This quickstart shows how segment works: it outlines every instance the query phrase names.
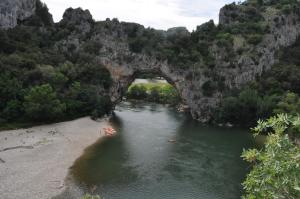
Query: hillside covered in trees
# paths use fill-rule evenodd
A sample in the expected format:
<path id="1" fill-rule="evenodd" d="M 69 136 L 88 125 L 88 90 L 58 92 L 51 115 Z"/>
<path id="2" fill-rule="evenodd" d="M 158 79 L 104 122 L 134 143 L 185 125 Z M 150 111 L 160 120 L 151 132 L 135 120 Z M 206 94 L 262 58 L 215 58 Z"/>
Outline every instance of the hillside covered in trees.
<path id="1" fill-rule="evenodd" d="M 68 8 L 65 12 L 63 18 L 59 23 L 54 23 L 46 5 L 37 0 L 29 0 L 36 5 L 26 6 L 35 12 L 27 18 L 14 18 L 18 25 L 13 27 L 0 29 L 0 129 L 12 128 L 39 123 L 48 123 L 70 119 L 88 115 L 97 118 L 110 113 L 116 104 L 125 94 L 129 86 L 140 72 L 157 72 L 173 85 L 160 90 L 156 87 L 146 88 L 139 86 L 131 87 L 127 97 L 145 96 L 150 101 L 165 103 L 177 103 L 179 97 L 173 88 L 176 88 L 182 101 L 190 107 L 193 118 L 202 121 L 218 124 L 230 124 L 242 126 L 254 126 L 259 119 L 257 127 L 253 129 L 256 134 L 268 134 L 265 148 L 245 151 L 242 157 L 252 164 L 252 170 L 243 184 L 245 192 L 244 198 L 291 198 L 296 199 L 300 197 L 299 167 L 300 59 L 300 2 L 296 0 L 248 0 L 238 4 L 232 3 L 221 9 L 219 25 L 211 21 L 197 27 L 192 33 L 182 27 L 172 28 L 166 31 L 146 28 L 139 24 L 120 22 L 116 19 L 95 22 L 88 10 Z M 165 96 L 166 91 L 177 100 L 172 102 Z"/>
<path id="2" fill-rule="evenodd" d="M 258 75 L 249 83 L 245 84 L 247 78 L 253 79 L 253 77 L 243 77 L 243 83 L 234 85 L 227 81 L 228 73 L 237 74 L 245 69 L 240 68 L 237 58 L 246 56 L 252 60 L 249 64 L 258 64 L 259 55 L 255 47 L 263 43 L 265 35 L 270 34 L 271 29 L 266 20 L 268 14 L 277 13 L 278 16 L 298 16 L 300 8 L 299 2 L 295 0 L 282 0 L 274 1 L 250 0 L 237 5 L 233 3 L 225 6 L 220 13 L 220 24 L 216 26 L 212 20 L 197 27 L 195 31 L 189 32 L 184 28 L 173 28 L 166 31 L 162 31 L 144 27 L 139 24 L 120 22 L 117 19 L 95 22 L 89 12 L 81 9 L 67 9 L 60 23 L 54 23 L 46 5 L 37 0 L 35 14 L 25 20 L 19 21 L 19 25 L 13 28 L 5 30 L 0 30 L 0 66 L 1 70 L 0 79 L 0 123 L 3 127 L 6 123 L 22 122 L 46 122 L 57 121 L 87 115 L 98 117 L 110 112 L 112 107 L 110 92 L 111 86 L 114 82 L 109 72 L 98 58 L 114 51 L 114 44 L 108 40 L 100 40 L 108 34 L 123 45 L 127 45 L 131 54 L 120 54 L 116 60 L 121 63 L 130 63 L 136 54 L 141 54 L 153 57 L 158 61 L 166 61 L 173 71 L 184 75 L 184 82 L 188 82 L 188 90 L 193 93 L 187 94 L 191 101 L 189 105 L 195 105 L 194 109 L 201 108 L 198 112 L 205 112 L 209 117 L 209 122 L 225 123 L 229 122 L 233 124 L 246 126 L 253 125 L 258 118 L 266 118 L 275 113 L 282 112 L 299 111 L 299 86 L 300 78 L 298 57 L 300 45 L 299 40 L 292 46 L 276 51 L 276 58 L 280 60 L 269 70 L 261 71 L 262 76 Z M 215 103 L 202 109 L 203 104 L 210 100 Z M 280 18 L 275 18 L 275 25 L 283 23 Z M 295 25 L 300 21 L 294 21 Z"/>
<path id="3" fill-rule="evenodd" d="M 108 91 L 111 81 L 109 73 L 102 66 L 95 62 L 93 58 L 101 46 L 91 42 L 87 42 L 83 49 L 76 53 L 71 53 L 75 46 L 68 46 L 68 54 L 58 49 L 57 43 L 61 38 L 66 37 L 71 34 L 72 30 L 64 26 L 63 22 L 58 24 L 54 24 L 46 6 L 37 0 L 36 13 L 16 27 L 12 29 L 4 30 L 0 30 L 0 67 L 1 71 L 0 78 L 0 94 L 1 98 L 0 105 L 0 123 L 3 124 L 14 122 L 51 122 L 88 115 L 96 117 L 101 116 L 111 110 L 110 100 L 108 95 Z"/>

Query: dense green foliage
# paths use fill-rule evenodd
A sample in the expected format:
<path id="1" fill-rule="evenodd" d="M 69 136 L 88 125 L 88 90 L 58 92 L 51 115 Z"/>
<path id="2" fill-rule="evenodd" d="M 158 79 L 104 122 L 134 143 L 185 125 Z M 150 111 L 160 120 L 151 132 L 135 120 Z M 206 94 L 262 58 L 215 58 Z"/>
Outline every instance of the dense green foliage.
<path id="1" fill-rule="evenodd" d="M 101 47 L 95 42 L 87 42 L 86 45 L 75 51 L 66 51 L 56 46 L 62 39 L 61 35 L 63 31 L 65 37 L 71 34 L 69 27 L 65 27 L 61 25 L 54 25 L 51 17 L 46 6 L 38 1 L 37 4 L 36 14 L 31 17 L 15 28 L 7 30 L 0 30 L 0 70 L 2 71 L 0 75 L 0 126 L 13 122 L 47 122 L 73 118 L 81 116 L 90 115 L 97 117 L 109 112 L 111 108 L 108 92 L 111 83 L 110 74 L 104 67 L 96 62 L 94 58 Z"/>
<path id="2" fill-rule="evenodd" d="M 203 96 L 210 97 L 218 91 L 225 91 L 224 77 L 215 72 L 216 65 L 215 60 L 218 55 L 214 50 L 217 45 L 223 60 L 229 63 L 228 67 L 234 67 L 233 60 L 246 50 L 261 42 L 264 34 L 270 30 L 260 13 L 270 6 L 278 12 L 290 13 L 299 7 L 299 2 L 295 0 L 248 0 L 238 5 L 234 3 L 226 6 L 229 16 L 235 23 L 224 25 L 215 25 L 212 20 L 199 26 L 191 33 L 182 27 L 161 31 L 141 26 L 137 24 L 120 22 L 116 19 L 99 22 L 94 22 L 91 18 L 88 22 L 92 24 L 91 31 L 85 34 L 80 29 L 80 20 L 70 24 L 71 18 L 67 18 L 55 25 L 46 5 L 37 0 L 36 14 L 22 22 L 16 28 L 5 31 L 0 29 L 0 70 L 4 72 L 0 73 L 0 124 L 7 123 L 18 120 L 22 121 L 27 119 L 38 121 L 51 119 L 50 115 L 43 118 L 32 115 L 39 110 L 29 110 L 25 105 L 34 105 L 43 109 L 43 106 L 37 106 L 38 102 L 28 103 L 25 98 L 31 90 L 48 84 L 53 94 L 55 103 L 61 105 L 59 117 L 64 119 L 86 115 L 100 116 L 108 112 L 111 108 L 109 97 L 107 96 L 111 81 L 109 72 L 97 62 L 95 57 L 99 55 L 103 46 L 99 41 L 93 40 L 93 33 L 112 35 L 121 41 L 128 42 L 131 51 L 150 55 L 162 60 L 166 60 L 173 66 L 183 70 L 189 66 L 193 74 L 202 73 L 209 79 L 202 85 Z M 283 51 L 281 57 L 285 58 L 260 80 L 239 91 L 227 93 L 220 109 L 215 114 L 215 120 L 219 122 L 230 122 L 234 124 L 251 125 L 259 118 L 267 118 L 281 108 L 288 90 L 296 95 L 300 95 L 299 42 L 290 50 Z M 170 103 L 158 88 L 153 89 L 147 93 L 142 87 L 134 90 L 134 92 L 139 92 L 150 101 L 157 101 L 161 103 Z M 233 44 L 238 41 L 244 44 L 238 49 L 233 49 Z M 187 80 L 191 81 L 193 75 L 187 75 Z M 135 96 L 136 99 L 142 96 Z"/>
<path id="3" fill-rule="evenodd" d="M 132 99 L 143 100 L 151 102 L 153 102 L 165 104 L 177 105 L 180 101 L 180 97 L 176 89 L 171 85 L 167 83 L 142 83 L 138 84 L 134 84 L 130 86 L 126 95 L 128 99 Z"/>
<path id="4" fill-rule="evenodd" d="M 299 102 L 300 88 L 300 40 L 298 40 L 295 45 L 279 52 L 279 63 L 273 66 L 271 70 L 267 72 L 260 78 L 246 86 L 242 89 L 238 91 L 234 91 L 228 94 L 221 103 L 221 108 L 216 111 L 215 118 L 217 122 L 229 122 L 233 124 L 247 126 L 253 126 L 258 119 L 265 119 L 277 113 L 288 113 L 294 115 L 300 112 Z"/>
<path id="5" fill-rule="evenodd" d="M 93 195 L 88 194 L 84 195 L 81 199 L 101 199 L 101 197 L 97 195 Z"/>
<path id="6" fill-rule="evenodd" d="M 270 33 L 270 28 L 264 18 L 262 13 L 267 15 L 269 11 L 272 12 L 288 14 L 292 12 L 297 13 L 300 6 L 299 0 L 248 0 L 238 4 L 234 3 L 225 6 L 226 11 L 224 13 L 229 20 L 223 24 L 215 25 L 212 20 L 199 26 L 191 33 L 182 27 L 176 28 L 172 28 L 165 32 L 155 30 L 150 28 L 146 29 L 134 24 L 126 29 L 129 39 L 129 44 L 131 51 L 138 53 L 143 53 L 148 54 L 162 60 L 167 60 L 169 64 L 177 68 L 185 70 L 187 68 L 194 73 L 202 73 L 210 79 L 202 87 L 204 96 L 209 97 L 218 91 L 224 92 L 226 89 L 224 82 L 224 78 L 216 73 L 216 65 L 215 61 L 217 56 L 222 56 L 223 61 L 229 63 L 229 70 L 237 66 L 233 64 L 242 53 L 252 56 L 253 45 L 259 44 L 263 39 L 265 34 Z M 255 113 L 251 113 L 252 115 L 246 125 L 253 125 L 258 118 L 268 118 L 284 93 L 265 93 L 264 88 L 260 88 L 252 87 L 241 89 L 254 90 L 259 99 L 255 102 L 251 102 L 256 104 L 254 108 Z M 273 70 L 273 74 L 269 73 L 267 77 L 269 81 L 275 73 L 275 83 L 280 82 L 282 78 L 279 74 L 283 76 L 289 84 L 296 80 L 292 87 L 297 87 L 300 79 L 298 65 L 285 66 L 283 63 Z M 244 121 L 236 121 L 232 116 L 232 121 L 228 120 L 229 116 L 224 113 L 219 111 L 215 119 L 221 121 L 225 121 L 233 123 L 245 125 Z M 300 94 L 293 89 L 283 88 L 288 85 L 274 85 L 273 89 L 285 89 Z M 226 94 L 236 99 L 233 101 L 238 101 L 239 92 Z M 248 106 L 240 101 L 238 106 L 243 107 Z M 286 79 L 289 73 L 293 79 Z M 229 100 L 233 99 L 225 99 L 225 107 Z M 221 108 L 225 110 L 231 109 L 231 107 Z M 220 47 L 216 53 L 215 46 Z M 187 79 L 190 80 L 191 75 L 187 75 Z M 293 57 L 300 57 L 298 54 Z M 280 19 L 276 18 L 275 22 Z M 288 68 L 282 69 L 283 66 Z M 258 84 L 265 84 L 259 82 Z M 285 72 L 286 74 L 280 73 Z"/>
<path id="7" fill-rule="evenodd" d="M 58 118 L 63 115 L 66 109 L 66 105 L 63 103 L 61 103 L 57 96 L 56 92 L 54 92 L 52 88 L 48 83 L 44 85 L 32 87 L 28 94 L 26 94 L 24 98 L 25 100 L 24 104 L 25 114 L 32 119 L 36 121 L 43 121 L 52 120 Z M 7 106 L 10 107 L 10 104 Z"/>
<path id="8" fill-rule="evenodd" d="M 261 13 L 265 11 L 267 7 L 272 7 L 279 12 L 291 12 L 300 6 L 299 2 L 296 0 L 280 0 L 276 1 L 258 0 L 248 0 L 238 5 L 234 3 L 225 6 L 227 17 L 231 19 L 234 23 L 226 25 L 215 25 L 212 20 L 197 27 L 194 31 L 190 33 L 183 27 L 173 28 L 169 29 L 167 32 L 159 31 L 150 28 L 144 29 L 137 25 L 127 28 L 127 32 L 129 39 L 130 48 L 133 52 L 150 54 L 164 60 L 168 60 L 169 64 L 179 67 L 190 67 L 192 66 L 214 68 L 215 64 L 214 62 L 215 56 L 212 49 L 215 44 L 226 52 L 226 60 L 231 61 L 234 57 L 233 42 L 235 38 L 243 38 L 249 46 L 258 44 L 263 40 L 263 35 L 269 32 L 269 28 Z M 241 53 L 247 45 L 237 50 Z"/>
<path id="9" fill-rule="evenodd" d="M 264 148 L 260 150 L 252 149 L 244 151 L 242 157 L 253 165 L 253 169 L 248 175 L 243 185 L 246 192 L 243 198 L 247 199 L 264 198 L 285 198 L 296 199 L 300 198 L 300 147 L 298 146 L 290 139 L 289 134 L 294 133 L 299 139 L 300 133 L 300 120 L 299 116 L 289 116 L 285 114 L 281 114 L 264 121 L 259 121 L 257 127 L 253 129 L 255 136 L 262 133 L 267 133 L 269 134 Z"/>

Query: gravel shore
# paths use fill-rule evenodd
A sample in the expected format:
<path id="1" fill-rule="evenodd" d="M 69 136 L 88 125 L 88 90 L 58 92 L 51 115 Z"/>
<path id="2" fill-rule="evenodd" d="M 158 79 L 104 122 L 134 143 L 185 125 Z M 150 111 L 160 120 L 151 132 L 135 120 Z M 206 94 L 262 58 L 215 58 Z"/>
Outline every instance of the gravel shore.
<path id="1" fill-rule="evenodd" d="M 83 152 L 86 147 L 92 144 L 101 138 L 100 129 L 109 125 L 106 119 L 96 122 L 87 117 L 76 120 L 48 125 L 40 126 L 27 129 L 23 129 L 8 131 L 0 131 L 0 199 L 49 199 L 61 193 L 65 188 L 65 179 L 72 164 Z"/>

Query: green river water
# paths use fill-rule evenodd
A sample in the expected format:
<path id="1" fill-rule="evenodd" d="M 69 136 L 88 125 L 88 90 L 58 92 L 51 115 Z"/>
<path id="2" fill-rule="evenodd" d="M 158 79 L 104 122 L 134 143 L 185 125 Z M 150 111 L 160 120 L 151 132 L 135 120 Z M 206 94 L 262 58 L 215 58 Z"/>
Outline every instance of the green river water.
<path id="1" fill-rule="evenodd" d="M 211 127 L 205 126 L 191 119 L 189 115 L 177 112 L 173 109 L 162 105 L 124 102 L 116 108 L 115 114 L 111 121 L 113 126 L 117 129 L 118 133 L 116 137 L 104 139 L 87 148 L 83 156 L 77 159 L 71 170 L 72 174 L 80 189 L 86 192 L 94 188 L 94 193 L 100 195 L 105 199 L 236 199 L 241 197 L 242 191 L 241 183 L 249 170 L 249 166 L 240 157 L 242 150 L 253 146 L 254 142 L 248 131 L 243 129 Z M 175 143 L 169 142 L 176 139 Z"/>

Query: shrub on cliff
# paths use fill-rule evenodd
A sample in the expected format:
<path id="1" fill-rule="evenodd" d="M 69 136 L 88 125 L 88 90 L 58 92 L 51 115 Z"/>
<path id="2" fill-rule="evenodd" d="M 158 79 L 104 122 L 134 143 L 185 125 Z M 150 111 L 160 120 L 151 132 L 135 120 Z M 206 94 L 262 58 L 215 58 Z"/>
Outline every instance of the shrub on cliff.
<path id="1" fill-rule="evenodd" d="M 217 121 L 222 123 L 226 122 L 230 122 L 234 124 L 246 126 L 253 125 L 259 119 L 265 119 L 271 116 L 275 113 L 286 113 L 294 115 L 300 112 L 299 103 L 298 101 L 300 93 L 300 40 L 299 38 L 294 45 L 288 48 L 281 50 L 278 54 L 280 62 L 276 64 L 268 71 L 264 73 L 262 77 L 250 83 L 245 87 L 234 93 L 230 93 L 227 97 L 223 98 L 220 109 L 216 111 L 215 117 Z M 253 95 L 256 99 L 256 108 L 252 110 L 243 107 L 247 106 L 240 97 L 241 93 L 246 92 L 250 89 L 256 91 Z M 248 121 L 243 121 L 239 118 L 248 118 Z"/>
<path id="2" fill-rule="evenodd" d="M 263 36 L 259 34 L 253 34 L 249 35 L 247 39 L 248 43 L 255 45 L 259 44 L 262 40 L 263 38 Z"/>
<path id="3" fill-rule="evenodd" d="M 215 82 L 208 80 L 210 81 L 206 81 L 202 86 L 202 90 L 204 95 L 210 97 L 212 96 L 217 88 L 217 86 Z"/>
<path id="4" fill-rule="evenodd" d="M 23 23 L 30 26 L 50 26 L 52 23 L 53 25 L 53 20 L 52 16 L 49 12 L 49 10 L 46 4 L 41 2 L 40 0 L 37 0 L 36 3 L 35 15 L 33 15 L 24 21 Z"/>
<path id="5" fill-rule="evenodd" d="M 0 30 L 0 53 L 10 53 L 14 52 L 16 47 L 14 45 L 7 35 L 6 31 Z"/>
<path id="6" fill-rule="evenodd" d="M 276 109 L 275 107 L 274 113 L 287 113 L 291 115 L 295 115 L 300 114 L 300 97 L 296 94 L 291 92 L 287 92 L 282 98 L 280 102 L 278 103 Z"/>

